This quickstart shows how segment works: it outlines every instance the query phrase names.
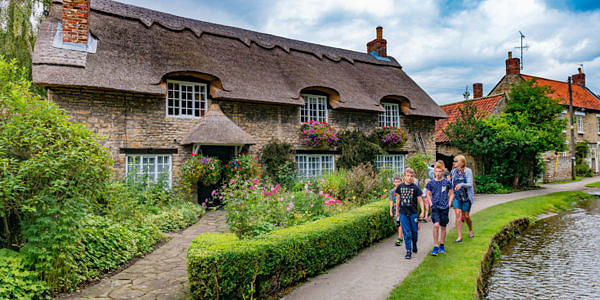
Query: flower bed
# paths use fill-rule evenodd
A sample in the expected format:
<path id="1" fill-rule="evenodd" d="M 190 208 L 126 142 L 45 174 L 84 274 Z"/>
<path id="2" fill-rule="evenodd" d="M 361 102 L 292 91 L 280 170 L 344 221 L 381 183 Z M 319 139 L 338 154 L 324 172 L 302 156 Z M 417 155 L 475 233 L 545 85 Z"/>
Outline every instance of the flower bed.
<path id="1" fill-rule="evenodd" d="M 336 130 L 332 127 L 325 121 L 321 122 L 315 122 L 312 121 L 308 122 L 303 122 L 301 126 L 300 133 L 300 141 L 305 145 L 309 146 L 313 148 L 330 147 L 334 147 L 338 144 L 339 138 L 336 134 Z"/>
<path id="2" fill-rule="evenodd" d="M 375 136 L 380 145 L 383 147 L 389 146 L 390 147 L 400 147 L 404 146 L 407 140 L 407 135 L 403 129 L 398 127 L 385 126 L 376 129 L 374 133 Z"/>
<path id="3" fill-rule="evenodd" d="M 389 201 L 382 200 L 341 214 L 300 225 L 271 232 L 254 239 L 241 240 L 234 234 L 209 233 L 198 236 L 188 249 L 187 266 L 192 296 L 197 299 L 202 299 L 254 297 L 263 298 L 305 279 L 316 275 L 339 263 L 357 254 L 359 250 L 366 247 L 383 238 L 390 236 L 396 230 L 389 214 Z"/>

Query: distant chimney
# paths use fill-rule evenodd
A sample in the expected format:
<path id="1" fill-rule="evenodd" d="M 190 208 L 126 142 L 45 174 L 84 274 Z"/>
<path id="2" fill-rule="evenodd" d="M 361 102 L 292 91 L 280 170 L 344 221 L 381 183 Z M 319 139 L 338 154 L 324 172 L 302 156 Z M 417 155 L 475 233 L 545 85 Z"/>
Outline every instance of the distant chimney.
<path id="1" fill-rule="evenodd" d="M 70 43 L 86 44 L 88 40 L 89 26 L 90 0 L 63 0 L 62 17 L 62 30 L 63 42 Z"/>
<path id="2" fill-rule="evenodd" d="M 379 57 L 387 57 L 387 42 L 382 36 L 382 27 L 380 26 L 379 25 L 376 29 L 377 38 L 367 44 L 367 53 L 370 53 L 375 50 Z"/>
<path id="3" fill-rule="evenodd" d="M 510 50 L 508 53 L 508 58 L 506 61 L 506 75 L 509 75 L 520 74 L 520 59 L 518 58 L 514 58 L 512 57 L 512 53 Z"/>
<path id="4" fill-rule="evenodd" d="M 581 68 L 578 68 L 578 74 L 572 75 L 572 78 L 573 84 L 577 84 L 583 87 L 585 87 L 585 74 L 583 73 Z"/>
<path id="5" fill-rule="evenodd" d="M 484 97 L 483 96 L 483 87 L 482 83 L 474 83 L 473 86 L 473 98 L 475 99 Z"/>

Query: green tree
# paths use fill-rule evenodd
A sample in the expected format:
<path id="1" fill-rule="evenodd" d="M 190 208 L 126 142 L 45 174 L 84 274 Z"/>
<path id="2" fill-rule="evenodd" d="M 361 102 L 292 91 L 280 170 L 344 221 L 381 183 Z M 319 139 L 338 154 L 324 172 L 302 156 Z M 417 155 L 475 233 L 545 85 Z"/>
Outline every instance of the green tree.
<path id="1" fill-rule="evenodd" d="M 7 59 L 16 59 L 18 66 L 26 68 L 26 78 L 31 80 L 32 62 L 32 56 L 35 43 L 37 37 L 38 29 L 43 17 L 43 11 L 49 9 L 52 0 L 4 0 L 0 2 L 0 54 Z M 30 86 L 34 91 L 40 94 L 45 94 L 44 89 L 34 86 Z"/>
<path id="2" fill-rule="evenodd" d="M 387 154 L 378 144 L 359 130 L 355 129 L 356 130 L 348 130 L 344 131 L 339 134 L 340 140 L 338 148 L 341 152 L 341 155 L 336 164 L 339 168 L 343 168 L 349 170 L 354 167 L 358 166 L 367 162 L 373 163 L 377 155 Z"/>
<path id="3" fill-rule="evenodd" d="M 519 85 L 513 85 L 508 96 L 506 111 L 499 116 L 493 116 L 486 118 L 469 103 L 464 106 L 458 119 L 455 123 L 449 125 L 446 131 L 453 145 L 475 157 L 483 163 L 484 172 L 493 176 L 496 180 L 504 185 L 512 185 L 515 189 L 520 185 L 532 185 L 542 166 L 539 156 L 542 152 L 563 149 L 565 136 L 562 131 L 565 125 L 564 120 L 557 117 L 563 109 L 558 101 L 547 96 L 552 91 L 546 86 L 539 86 L 533 81 L 522 81 Z"/>

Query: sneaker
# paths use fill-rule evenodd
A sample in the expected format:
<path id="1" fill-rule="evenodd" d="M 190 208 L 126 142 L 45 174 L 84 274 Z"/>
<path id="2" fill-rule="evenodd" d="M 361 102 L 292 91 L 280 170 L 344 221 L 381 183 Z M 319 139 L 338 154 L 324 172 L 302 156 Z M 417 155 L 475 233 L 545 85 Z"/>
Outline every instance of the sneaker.
<path id="1" fill-rule="evenodd" d="M 412 252 L 408 251 L 407 252 L 405 256 L 405 259 L 411 259 L 412 254 L 410 253 Z"/>
<path id="2" fill-rule="evenodd" d="M 413 253 L 417 253 L 418 249 L 417 250 L 417 246 L 418 245 L 414 244 L 412 246 L 412 251 Z"/>
<path id="3" fill-rule="evenodd" d="M 435 246 L 434 247 L 431 253 L 432 256 L 436 256 L 438 255 L 439 247 Z"/>
<path id="4" fill-rule="evenodd" d="M 440 254 L 444 254 L 446 253 L 445 249 L 444 244 L 441 244 L 439 248 L 439 252 Z"/>
<path id="5" fill-rule="evenodd" d="M 398 238 L 395 242 L 395 246 L 401 246 L 403 241 L 401 238 Z"/>

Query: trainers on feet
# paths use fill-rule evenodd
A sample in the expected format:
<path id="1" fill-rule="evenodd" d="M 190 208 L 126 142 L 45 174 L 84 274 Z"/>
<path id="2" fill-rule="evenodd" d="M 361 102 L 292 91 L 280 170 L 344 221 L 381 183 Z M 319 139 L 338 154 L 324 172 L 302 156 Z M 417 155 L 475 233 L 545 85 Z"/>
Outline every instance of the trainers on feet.
<path id="1" fill-rule="evenodd" d="M 412 254 L 410 253 L 412 252 L 408 251 L 407 252 L 405 256 L 405 259 L 411 259 Z"/>
<path id="2" fill-rule="evenodd" d="M 395 241 L 395 245 L 397 246 L 401 246 L 403 241 L 401 238 L 399 238 Z"/>
<path id="3" fill-rule="evenodd" d="M 441 244 L 439 248 L 439 252 L 440 254 L 444 254 L 446 253 L 445 249 L 444 244 Z"/>
<path id="4" fill-rule="evenodd" d="M 417 253 L 418 249 L 417 250 L 417 246 L 418 245 L 414 244 L 412 246 L 412 251 L 413 253 Z"/>
<path id="5" fill-rule="evenodd" d="M 432 256 L 436 256 L 438 255 L 439 247 L 435 246 L 434 247 L 431 253 Z"/>

